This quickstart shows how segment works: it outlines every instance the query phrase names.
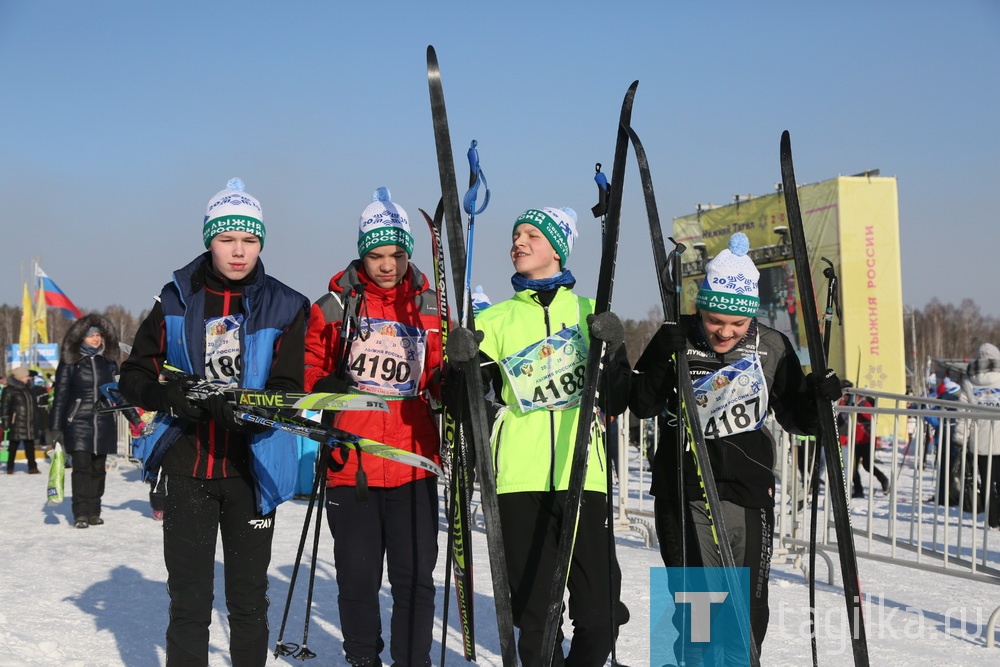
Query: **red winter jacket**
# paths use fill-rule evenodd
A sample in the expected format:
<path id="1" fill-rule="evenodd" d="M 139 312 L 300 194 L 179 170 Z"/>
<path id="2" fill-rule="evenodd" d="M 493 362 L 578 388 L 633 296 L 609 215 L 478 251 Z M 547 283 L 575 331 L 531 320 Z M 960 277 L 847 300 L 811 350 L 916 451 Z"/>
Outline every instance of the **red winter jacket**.
<path id="1" fill-rule="evenodd" d="M 412 263 L 405 277 L 398 286 L 388 289 L 380 288 L 367 277 L 359 260 L 329 280 L 329 291 L 312 305 L 306 337 L 305 364 L 305 389 L 310 392 L 317 381 L 337 371 L 337 360 L 345 301 L 358 299 L 360 293 L 351 286 L 363 285 L 363 301 L 360 311 L 362 331 L 371 322 L 380 320 L 400 323 L 426 332 L 426 349 L 416 397 L 387 401 L 391 411 L 348 411 L 335 413 L 334 424 L 343 430 L 390 445 L 418 453 L 440 464 L 438 424 L 428 400 L 428 390 L 438 397 L 438 386 L 430 386 L 442 361 L 442 343 L 436 293 L 430 289 L 427 279 Z M 362 461 L 370 487 L 392 488 L 433 475 L 427 471 L 372 455 L 364 455 Z M 328 486 L 354 486 L 357 469 L 357 452 L 352 452 L 344 469 L 336 473 L 328 472 Z M 387 367 L 383 364 L 365 363 L 373 359 L 358 359 L 363 342 L 355 341 L 348 359 L 348 367 L 360 372 L 381 374 Z"/>

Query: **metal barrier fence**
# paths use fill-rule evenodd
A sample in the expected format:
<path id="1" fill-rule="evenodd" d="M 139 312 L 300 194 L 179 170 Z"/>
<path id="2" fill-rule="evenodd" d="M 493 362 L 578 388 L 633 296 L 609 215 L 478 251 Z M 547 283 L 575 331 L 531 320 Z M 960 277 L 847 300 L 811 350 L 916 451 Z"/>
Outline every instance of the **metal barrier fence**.
<path id="1" fill-rule="evenodd" d="M 1000 408 L 973 406 L 968 403 L 851 388 L 846 392 L 878 399 L 878 407 L 838 405 L 834 411 L 847 417 L 846 444 L 840 448 L 848 487 L 837 491 L 851 495 L 856 475 L 857 423 L 859 413 L 870 417 L 872 436 L 867 443 L 871 471 L 857 471 L 863 497 L 852 498 L 851 513 L 857 557 L 917 570 L 933 572 L 991 584 L 1000 584 L 1000 531 L 989 528 L 989 505 L 1000 501 L 991 490 L 999 472 L 992 456 L 976 460 L 974 434 L 977 423 L 1000 421 Z M 773 556 L 807 572 L 811 502 L 809 476 L 816 453 L 815 440 L 788 435 L 772 419 L 767 423 L 776 441 L 775 547 Z M 619 461 L 630 461 L 629 473 L 618 475 L 617 501 L 617 527 L 642 534 L 650 548 L 657 545 L 645 452 L 648 443 L 644 432 L 649 427 L 655 436 L 655 420 L 644 420 L 639 442 L 630 444 L 626 429 L 619 429 Z M 821 479 L 818 497 L 817 557 L 826 563 L 827 582 L 833 584 L 837 547 L 832 511 L 827 494 L 831 488 L 820 456 Z M 985 632 L 986 646 L 991 648 L 1000 618 L 1000 605 L 991 614 Z M 1000 451 L 999 443 L 980 443 L 982 451 Z M 875 468 L 885 469 L 887 485 L 877 481 Z M 953 437 L 956 431 L 970 435 L 959 442 Z M 628 413 L 620 419 L 627 425 Z"/>

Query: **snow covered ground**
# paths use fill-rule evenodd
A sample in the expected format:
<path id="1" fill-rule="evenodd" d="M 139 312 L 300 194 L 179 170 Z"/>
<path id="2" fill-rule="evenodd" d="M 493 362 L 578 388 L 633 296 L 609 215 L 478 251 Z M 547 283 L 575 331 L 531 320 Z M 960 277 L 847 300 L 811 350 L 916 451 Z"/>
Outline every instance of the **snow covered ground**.
<path id="1" fill-rule="evenodd" d="M 149 667 L 163 664 L 167 603 L 159 524 L 151 519 L 146 488 L 134 466 L 127 464 L 111 469 L 104 501 L 106 525 L 77 531 L 71 527 L 69 499 L 57 506 L 45 505 L 46 475 L 28 476 L 19 462 L 17 475 L 0 475 L 0 621 L 0 667 L 32 665 Z M 861 559 L 860 565 L 867 606 L 867 622 L 871 663 L 880 667 L 926 665 L 1000 665 L 1000 648 L 986 649 L 983 634 L 989 616 L 1000 604 L 1000 587 Z M 808 591 L 801 571 L 784 562 L 775 562 L 771 579 L 771 621 L 763 652 L 763 665 L 801 666 L 811 663 L 808 635 Z M 622 533 L 617 544 L 624 575 L 623 596 L 631 611 L 632 621 L 623 627 L 617 650 L 619 662 L 632 667 L 649 664 L 649 568 L 661 565 L 657 551 L 647 548 L 637 533 Z M 343 664 L 330 536 L 323 528 L 308 645 L 319 656 L 311 665 Z M 293 500 L 279 509 L 271 572 L 271 645 L 276 642 L 307 503 Z M 839 572 L 832 587 L 820 582 L 817 595 L 820 665 L 852 665 Z M 474 535 L 478 653 L 480 665 L 500 665 L 484 533 Z M 217 615 L 212 624 L 211 666 L 229 665 L 224 604 L 219 594 L 216 603 Z M 284 637 L 285 641 L 301 642 L 306 579 L 301 572 Z M 452 629 L 447 640 L 447 664 L 461 665 L 460 634 Z M 439 617 L 443 598 L 444 550 L 437 569 Z M 388 629 L 389 595 L 384 588 L 383 626 Z M 436 665 L 440 655 L 440 626 L 432 656 Z M 303 664 L 290 658 L 271 659 L 268 664 Z M 449 614 L 455 628 L 454 603 Z"/>

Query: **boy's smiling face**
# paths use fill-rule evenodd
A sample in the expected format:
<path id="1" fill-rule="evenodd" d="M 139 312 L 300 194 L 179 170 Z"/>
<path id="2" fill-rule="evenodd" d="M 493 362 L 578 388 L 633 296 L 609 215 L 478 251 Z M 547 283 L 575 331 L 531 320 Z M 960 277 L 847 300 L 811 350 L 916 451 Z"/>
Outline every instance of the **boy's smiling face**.
<path id="1" fill-rule="evenodd" d="M 515 228 L 512 237 L 511 258 L 516 272 L 529 279 L 544 279 L 554 275 L 560 271 L 560 257 L 540 229 L 534 225 L 527 223 L 522 223 Z"/>

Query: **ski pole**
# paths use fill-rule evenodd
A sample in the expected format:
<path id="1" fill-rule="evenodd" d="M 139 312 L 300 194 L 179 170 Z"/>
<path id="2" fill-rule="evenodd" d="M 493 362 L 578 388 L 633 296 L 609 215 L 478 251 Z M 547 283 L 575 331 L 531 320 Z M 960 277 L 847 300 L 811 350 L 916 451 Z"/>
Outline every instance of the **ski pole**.
<path id="1" fill-rule="evenodd" d="M 489 203 L 490 197 L 490 191 L 485 176 L 480 167 L 476 140 L 472 140 L 467 155 L 470 167 L 470 186 L 463 199 L 463 208 L 468 216 L 466 259 L 466 266 L 464 278 L 464 289 L 461 310 L 461 326 L 466 327 L 468 323 L 468 317 L 471 306 L 471 281 L 474 235 L 474 226 L 475 216 L 485 211 Z M 477 209 L 476 204 L 480 185 L 485 188 L 485 194 L 482 205 Z"/>
<path id="2" fill-rule="evenodd" d="M 305 644 L 307 633 L 304 629 L 304 638 L 301 646 L 283 641 L 283 637 L 296 583 L 313 510 L 316 504 L 325 476 L 330 449 L 325 447 L 321 450 L 313 485 L 294 564 L 289 583 L 289 588 L 275 649 L 274 656 L 299 657 L 316 657 L 302 655 L 300 649 L 308 651 Z M 318 539 L 318 534 L 314 546 L 314 558 Z M 322 503 L 317 516 L 322 514 Z M 309 610 L 310 602 L 307 606 L 307 620 Z M 317 519 L 317 531 L 320 523 Z"/>
<path id="3" fill-rule="evenodd" d="M 608 203 L 610 191 L 610 184 L 606 176 L 602 171 L 602 163 L 595 163 L 595 174 L 594 179 L 598 188 L 598 203 L 592 207 L 592 213 L 595 218 L 602 218 L 602 234 L 603 236 L 608 207 Z"/>

